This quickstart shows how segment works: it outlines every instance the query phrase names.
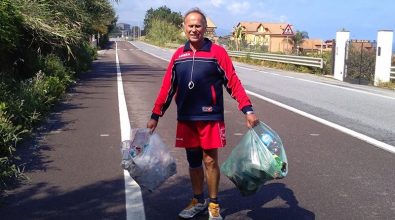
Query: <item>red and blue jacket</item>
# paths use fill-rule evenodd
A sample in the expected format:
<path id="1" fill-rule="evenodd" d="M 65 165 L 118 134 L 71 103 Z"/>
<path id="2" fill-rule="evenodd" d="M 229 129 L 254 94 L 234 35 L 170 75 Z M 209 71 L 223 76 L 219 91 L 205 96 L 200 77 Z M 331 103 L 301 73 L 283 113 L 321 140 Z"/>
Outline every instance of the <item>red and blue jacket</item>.
<path id="1" fill-rule="evenodd" d="M 229 56 L 224 48 L 218 45 L 212 43 L 209 39 L 205 39 L 204 44 L 200 49 L 195 52 L 190 48 L 189 42 L 176 50 L 171 59 L 163 79 L 162 85 L 152 111 L 151 118 L 158 120 L 164 113 L 169 106 L 174 95 L 177 106 L 177 119 L 183 121 L 224 121 L 223 85 L 231 97 L 237 100 L 239 109 L 245 113 L 252 110 L 252 104 L 236 74 L 235 69 Z"/>

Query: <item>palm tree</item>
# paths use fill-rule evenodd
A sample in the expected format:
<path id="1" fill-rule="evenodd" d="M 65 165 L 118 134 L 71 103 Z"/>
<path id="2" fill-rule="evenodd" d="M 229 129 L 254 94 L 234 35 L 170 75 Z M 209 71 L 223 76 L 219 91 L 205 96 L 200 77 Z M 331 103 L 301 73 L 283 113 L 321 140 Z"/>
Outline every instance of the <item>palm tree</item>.
<path id="1" fill-rule="evenodd" d="M 242 40 L 243 42 L 245 35 L 243 33 L 243 27 L 241 26 L 239 26 L 234 28 L 234 32 L 233 33 L 236 45 L 236 50 L 239 51 L 240 49 L 240 44 Z"/>
<path id="2" fill-rule="evenodd" d="M 292 44 L 295 51 L 298 52 L 298 48 L 302 45 L 305 40 L 309 38 L 308 33 L 305 31 L 296 31 L 295 35 L 290 39 L 290 43 Z"/>

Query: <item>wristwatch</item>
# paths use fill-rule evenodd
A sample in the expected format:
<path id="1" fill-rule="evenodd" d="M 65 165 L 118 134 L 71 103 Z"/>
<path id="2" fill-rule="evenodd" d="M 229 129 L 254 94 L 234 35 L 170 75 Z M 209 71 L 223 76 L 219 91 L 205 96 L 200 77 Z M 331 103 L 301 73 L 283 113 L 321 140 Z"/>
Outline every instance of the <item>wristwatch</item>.
<path id="1" fill-rule="evenodd" d="M 254 114 L 254 111 L 248 111 L 247 110 L 246 115 L 250 114 Z"/>

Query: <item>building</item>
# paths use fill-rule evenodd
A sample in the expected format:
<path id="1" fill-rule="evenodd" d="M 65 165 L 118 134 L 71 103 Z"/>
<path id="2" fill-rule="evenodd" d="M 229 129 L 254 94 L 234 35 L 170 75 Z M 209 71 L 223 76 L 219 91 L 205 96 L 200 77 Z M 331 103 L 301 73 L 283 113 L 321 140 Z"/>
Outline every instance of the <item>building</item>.
<path id="1" fill-rule="evenodd" d="M 130 35 L 131 31 L 131 25 L 126 23 L 117 23 L 116 26 L 121 32 L 122 38 Z"/>
<path id="2" fill-rule="evenodd" d="M 206 35 L 205 33 L 205 35 L 210 39 L 214 39 L 216 37 L 215 30 L 217 27 L 209 17 L 206 17 L 207 21 Z"/>
<path id="3" fill-rule="evenodd" d="M 256 22 L 239 22 L 236 26 L 234 30 L 233 35 L 234 39 L 240 38 L 244 40 L 248 45 L 259 45 L 267 47 L 268 52 L 281 52 L 288 53 L 292 51 L 293 46 L 289 39 L 293 34 L 292 25 L 285 23 L 278 23 Z M 239 29 L 241 32 L 241 36 L 236 36 Z M 288 31 L 287 36 L 283 33 Z M 288 28 L 290 30 L 285 30 Z"/>
<path id="4" fill-rule="evenodd" d="M 129 31 L 131 29 L 131 25 L 130 24 L 122 23 L 117 23 L 116 26 L 117 27 L 121 30 L 124 30 Z"/>
<path id="5" fill-rule="evenodd" d="M 349 41 L 351 43 L 352 49 L 360 51 L 362 48 L 369 51 L 374 50 L 376 46 L 376 42 L 373 42 L 369 40 L 359 40 L 353 39 Z"/>
<path id="6" fill-rule="evenodd" d="M 324 42 L 323 40 L 319 39 L 305 39 L 302 44 L 301 46 L 300 44 L 299 50 L 302 52 L 310 52 L 321 53 L 321 51 L 325 52 L 326 51 L 331 51 L 332 46 L 332 42 L 326 41 Z"/>

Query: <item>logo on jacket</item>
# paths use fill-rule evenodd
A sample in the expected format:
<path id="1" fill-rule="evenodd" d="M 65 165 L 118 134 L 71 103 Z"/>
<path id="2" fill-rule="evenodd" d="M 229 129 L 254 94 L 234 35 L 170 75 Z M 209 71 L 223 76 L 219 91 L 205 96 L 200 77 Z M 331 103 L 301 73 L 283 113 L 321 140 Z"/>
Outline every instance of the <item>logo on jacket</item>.
<path id="1" fill-rule="evenodd" d="M 203 112 L 212 112 L 213 111 L 213 107 L 211 106 L 203 106 L 202 109 Z"/>
<path id="2" fill-rule="evenodd" d="M 189 52 L 187 53 L 181 54 L 178 58 L 186 57 L 191 55 Z"/>

